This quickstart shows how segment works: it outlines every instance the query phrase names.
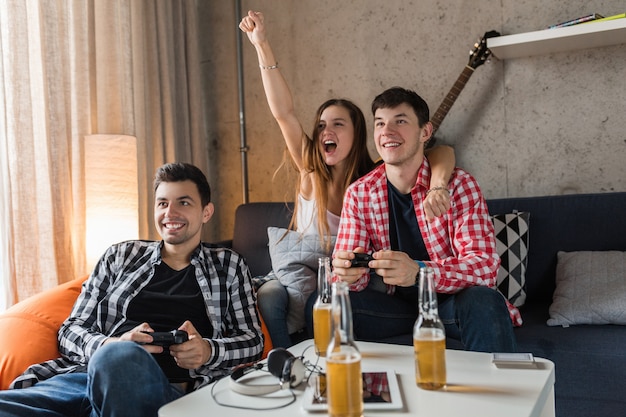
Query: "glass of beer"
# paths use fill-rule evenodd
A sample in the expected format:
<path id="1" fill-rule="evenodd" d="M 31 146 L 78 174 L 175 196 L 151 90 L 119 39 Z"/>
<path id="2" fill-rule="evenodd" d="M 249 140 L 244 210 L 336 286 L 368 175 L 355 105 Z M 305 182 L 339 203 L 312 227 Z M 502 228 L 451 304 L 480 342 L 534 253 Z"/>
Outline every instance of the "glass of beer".
<path id="1" fill-rule="evenodd" d="M 413 341 L 414 345 L 416 380 L 417 386 L 423 389 L 432 390 L 436 390 L 442 388 L 446 383 L 445 343 L 445 334 L 438 329 L 434 328 L 423 328 L 415 332 Z"/>

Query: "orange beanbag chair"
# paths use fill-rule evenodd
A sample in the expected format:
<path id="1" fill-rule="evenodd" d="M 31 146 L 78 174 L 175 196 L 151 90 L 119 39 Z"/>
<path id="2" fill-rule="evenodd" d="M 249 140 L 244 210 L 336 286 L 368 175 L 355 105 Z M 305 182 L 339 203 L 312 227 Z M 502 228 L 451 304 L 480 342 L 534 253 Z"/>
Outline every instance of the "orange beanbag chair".
<path id="1" fill-rule="evenodd" d="M 273 345 L 270 337 L 269 332 L 261 315 L 259 311 L 258 314 L 261 322 L 262 330 L 262 331 L 264 335 L 264 346 L 262 358 L 263 359 L 267 358 L 269 352 L 273 349 Z"/>
<path id="2" fill-rule="evenodd" d="M 68 282 L 28 298 L 12 306 L 0 315 L 0 390 L 8 389 L 10 383 L 30 365 L 59 357 L 57 345 L 57 333 L 64 320 L 68 317 L 75 302 L 81 290 L 81 286 L 87 276 Z"/>

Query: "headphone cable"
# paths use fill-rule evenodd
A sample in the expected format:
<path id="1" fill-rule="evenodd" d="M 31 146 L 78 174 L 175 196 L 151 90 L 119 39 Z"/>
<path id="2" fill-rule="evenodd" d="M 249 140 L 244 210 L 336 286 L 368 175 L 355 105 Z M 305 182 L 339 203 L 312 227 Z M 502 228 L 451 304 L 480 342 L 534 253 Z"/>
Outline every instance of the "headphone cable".
<path id="1" fill-rule="evenodd" d="M 215 394 L 215 389 L 219 382 L 230 377 L 231 376 L 227 376 L 217 380 L 212 384 L 211 389 L 211 396 L 215 403 L 221 406 L 240 409 L 249 410 L 259 411 L 279 409 L 286 407 L 292 404 L 296 401 L 296 396 L 293 389 L 289 388 L 289 392 L 291 396 L 286 403 L 270 407 L 263 408 L 249 407 L 232 404 L 225 403 L 218 400 Z M 256 398 L 262 398 L 271 400 L 275 400 L 275 397 L 261 397 Z"/>

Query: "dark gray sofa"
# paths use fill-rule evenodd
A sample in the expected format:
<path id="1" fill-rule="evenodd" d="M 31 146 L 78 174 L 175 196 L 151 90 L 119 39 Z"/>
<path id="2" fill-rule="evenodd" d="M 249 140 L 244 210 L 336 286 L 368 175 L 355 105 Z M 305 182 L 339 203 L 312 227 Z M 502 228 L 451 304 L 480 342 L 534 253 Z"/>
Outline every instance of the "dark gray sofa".
<path id="1" fill-rule="evenodd" d="M 625 378 L 626 372 L 626 326 L 608 325 L 578 325 L 565 328 L 547 326 L 548 312 L 555 287 L 556 255 L 558 251 L 602 251 L 613 250 L 626 251 L 626 192 L 610 193 L 499 199 L 488 200 L 490 214 L 510 213 L 515 210 L 530 212 L 530 236 L 526 279 L 527 301 L 521 309 L 524 325 L 515 331 L 520 351 L 531 352 L 536 356 L 550 359 L 555 363 L 556 377 L 555 392 L 557 417 L 612 416 L 626 415 Z M 292 204 L 274 202 L 270 203 L 249 203 L 237 207 L 233 240 L 226 243 L 246 258 L 253 276 L 266 274 L 271 268 L 266 230 L 268 226 L 287 227 L 291 214 Z M 400 343 L 412 344 L 408 334 Z"/>

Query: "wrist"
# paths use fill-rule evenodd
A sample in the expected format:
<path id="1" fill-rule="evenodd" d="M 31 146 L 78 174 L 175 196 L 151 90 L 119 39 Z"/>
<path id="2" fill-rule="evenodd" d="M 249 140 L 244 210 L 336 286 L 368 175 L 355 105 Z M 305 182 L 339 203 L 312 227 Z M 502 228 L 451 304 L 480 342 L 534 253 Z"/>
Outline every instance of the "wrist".
<path id="1" fill-rule="evenodd" d="M 433 187 L 432 187 L 426 191 L 426 195 L 430 194 L 431 192 L 438 191 L 444 191 L 450 194 L 450 193 L 446 186 L 435 186 Z"/>
<path id="2" fill-rule="evenodd" d="M 415 281 L 414 286 L 417 287 L 419 286 L 419 278 L 421 269 L 425 267 L 426 266 L 424 262 L 417 260 L 419 261 L 415 261 L 418 266 L 417 273 L 416 271 L 415 277 Z"/>
<path id="3" fill-rule="evenodd" d="M 208 339 L 202 339 L 205 343 L 205 347 L 204 352 L 203 359 L 206 359 L 203 361 L 203 365 L 207 365 L 211 360 L 213 353 L 213 347 L 211 343 Z"/>
<path id="4" fill-rule="evenodd" d="M 278 68 L 278 62 L 276 62 L 272 65 L 267 65 L 259 64 L 259 67 L 263 70 L 273 70 Z"/>
<path id="5" fill-rule="evenodd" d="M 440 180 L 431 178 L 430 184 L 429 188 L 440 187 L 447 187 L 448 182 L 443 179 Z"/>

